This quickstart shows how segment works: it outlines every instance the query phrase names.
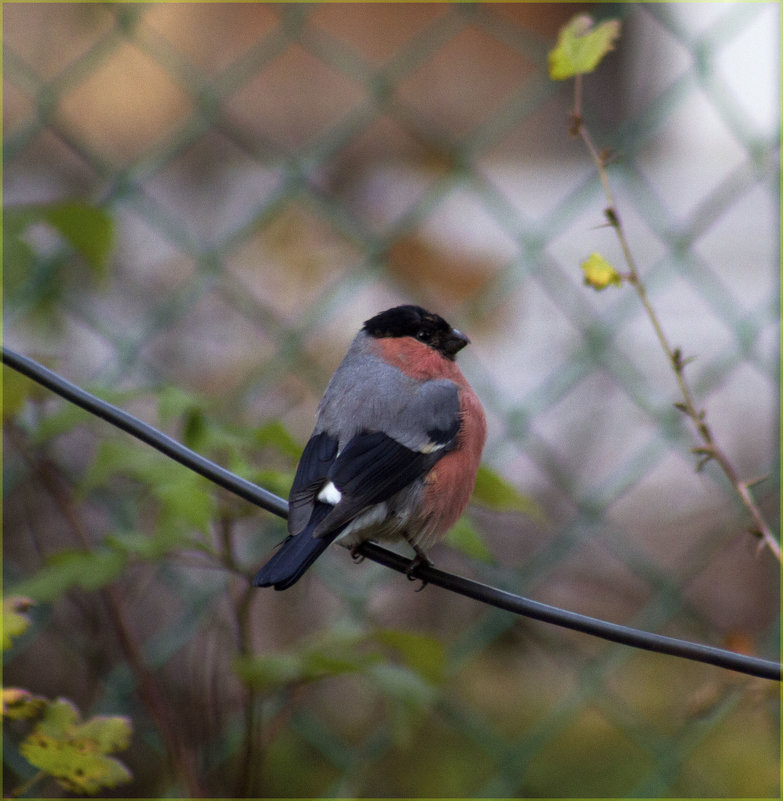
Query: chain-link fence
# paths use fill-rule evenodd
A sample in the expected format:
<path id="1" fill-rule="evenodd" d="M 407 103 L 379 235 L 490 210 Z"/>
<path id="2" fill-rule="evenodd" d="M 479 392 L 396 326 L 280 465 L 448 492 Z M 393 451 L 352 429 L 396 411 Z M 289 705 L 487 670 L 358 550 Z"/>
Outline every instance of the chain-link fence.
<path id="1" fill-rule="evenodd" d="M 576 611 L 774 658 L 778 651 L 778 564 L 747 531 L 748 517 L 714 463 L 697 473 L 693 431 L 679 410 L 675 378 L 631 287 L 596 292 L 583 285 L 578 263 L 597 250 L 623 269 L 596 170 L 567 128 L 572 86 L 549 81 L 545 63 L 560 26 L 583 6 L 559 4 L 18 4 L 4 5 L 4 341 L 136 413 L 238 473 L 284 496 L 319 395 L 361 321 L 398 302 L 416 302 L 439 312 L 473 339 L 459 361 L 485 404 L 491 429 L 484 460 L 541 513 L 473 507 L 453 543 L 432 553 L 437 565 Z M 4 541 L 6 590 L 21 586 L 39 600 L 32 629 L 12 651 L 5 679 L 43 695 L 72 697 L 84 714 L 126 714 L 135 724 L 133 745 L 122 757 L 134 775 L 123 795 L 775 796 L 779 794 L 777 686 L 527 623 L 429 587 L 418 594 L 400 577 L 333 549 L 288 593 L 248 590 L 248 577 L 282 536 L 283 524 L 211 488 L 147 449 L 5 373 Z M 590 5 L 590 14 L 624 21 L 619 48 L 585 81 L 584 113 L 596 142 L 617 154 L 608 170 L 636 260 L 670 341 L 691 358 L 686 373 L 719 441 L 752 491 L 777 526 L 778 442 L 778 5 L 762 3 Z M 32 774 L 8 737 L 5 786 L 18 786 Z"/>

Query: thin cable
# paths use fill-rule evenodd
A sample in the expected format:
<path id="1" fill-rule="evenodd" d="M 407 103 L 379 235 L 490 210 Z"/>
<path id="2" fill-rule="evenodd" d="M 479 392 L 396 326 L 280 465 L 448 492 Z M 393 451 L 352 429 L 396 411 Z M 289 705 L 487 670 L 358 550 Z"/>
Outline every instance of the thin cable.
<path id="1" fill-rule="evenodd" d="M 630 646 L 701 662 L 771 680 L 781 681 L 781 664 L 723 649 L 647 632 L 579 614 L 528 599 L 472 580 L 442 571 L 431 565 L 421 564 L 411 570 L 411 562 L 403 556 L 383 548 L 372 542 L 365 542 L 357 550 L 359 554 L 394 570 L 492 606 L 517 614 Z M 166 455 L 253 504 L 282 517 L 287 517 L 288 507 L 286 501 L 217 465 L 135 417 L 83 390 L 38 363 L 3 346 L 2 351 L 3 363 L 80 407 L 150 445 Z"/>
<path id="2" fill-rule="evenodd" d="M 252 503 L 285 519 L 288 514 L 288 505 L 286 501 L 225 469 L 193 451 L 139 419 L 69 382 L 42 365 L 3 346 L 2 351 L 3 363 L 87 411 L 107 421 L 224 488 Z"/>
<path id="3" fill-rule="evenodd" d="M 658 634 L 647 632 L 576 613 L 535 601 L 462 577 L 442 571 L 431 565 L 421 564 L 410 570 L 410 561 L 403 556 L 380 547 L 373 542 L 365 542 L 357 549 L 357 553 L 406 575 L 513 613 L 634 647 L 702 662 L 769 679 L 781 681 L 781 665 L 775 662 L 756 658 L 719 648 L 690 642 Z"/>

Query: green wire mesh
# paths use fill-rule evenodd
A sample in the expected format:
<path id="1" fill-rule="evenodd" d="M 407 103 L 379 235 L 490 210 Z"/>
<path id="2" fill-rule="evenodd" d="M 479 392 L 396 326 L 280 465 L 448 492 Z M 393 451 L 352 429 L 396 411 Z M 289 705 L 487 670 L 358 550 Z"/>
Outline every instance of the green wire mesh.
<path id="1" fill-rule="evenodd" d="M 310 426 L 318 396 L 360 322 L 388 305 L 411 301 L 432 307 L 472 336 L 462 366 L 485 403 L 491 427 L 484 461 L 542 509 L 542 519 L 475 507 L 468 517 L 493 558 L 485 562 L 445 548 L 434 554 L 438 565 L 578 611 L 777 658 L 779 573 L 747 532 L 747 518 L 714 464 L 696 474 L 695 438 L 678 410 L 675 380 L 631 289 L 594 292 L 582 284 L 579 262 L 599 250 L 622 271 L 622 255 L 604 219 L 601 185 L 583 148 L 567 134 L 571 87 L 548 80 L 545 56 L 574 7 L 558 4 L 21 4 L 4 5 L 4 195 L 7 229 L 17 210 L 78 198 L 108 213 L 116 237 L 108 263 L 96 266 L 44 224 L 23 232 L 32 257 L 23 263 L 5 246 L 5 341 L 119 402 L 281 494 Z M 220 495 L 205 537 L 231 543 L 237 573 L 217 569 L 186 548 L 163 561 L 134 563 L 114 584 L 133 621 L 142 657 L 166 690 L 204 787 L 211 795 L 440 796 L 779 796 L 777 688 L 526 623 L 429 590 L 418 594 L 374 565 L 354 566 L 340 550 L 327 554 L 294 594 L 246 593 L 246 578 L 282 536 L 282 526 Z M 695 393 L 743 478 L 767 477 L 753 489 L 767 516 L 777 525 L 778 443 L 779 108 L 776 86 L 778 6 L 769 3 L 651 4 L 592 5 L 590 14 L 624 20 L 620 48 L 585 83 L 584 111 L 595 140 L 617 154 L 609 170 L 619 209 L 650 295 L 672 342 L 695 359 L 687 368 Z M 153 456 L 118 475 L 100 476 L 138 446 L 41 398 L 13 426 L 5 447 L 5 555 L 7 587 L 40 569 L 44 555 L 73 544 L 70 520 L 35 470 L 38 458 L 54 462 L 94 546 L 117 533 L 157 530 L 143 510 L 185 490 Z M 139 733 L 128 757 L 136 796 L 189 791 L 167 766 L 164 743 L 138 702 L 136 680 L 89 594 L 75 590 L 57 600 L 40 620 L 38 636 L 74 674 L 56 677 L 30 647 L 6 666 L 11 679 L 78 699 L 83 709 L 131 715 Z M 240 651 L 301 656 L 309 637 L 341 638 L 341 625 L 373 635 L 391 629 L 422 634 L 421 647 L 367 664 L 352 651 L 346 668 L 314 683 L 273 685 L 248 697 L 231 664 Z"/>

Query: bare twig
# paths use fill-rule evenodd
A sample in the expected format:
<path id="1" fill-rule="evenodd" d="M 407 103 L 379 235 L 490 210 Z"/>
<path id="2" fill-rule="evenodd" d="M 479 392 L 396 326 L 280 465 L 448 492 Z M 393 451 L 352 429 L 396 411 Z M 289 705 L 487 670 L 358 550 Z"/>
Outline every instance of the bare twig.
<path id="1" fill-rule="evenodd" d="M 262 724 L 259 706 L 260 694 L 252 683 L 246 683 L 243 713 L 244 731 L 242 756 L 239 760 L 239 769 L 235 785 L 237 797 L 252 797 L 263 760 Z M 252 600 L 255 594 L 253 587 L 246 583 L 240 590 L 231 607 L 234 614 L 234 619 L 237 653 L 241 656 L 252 656 L 252 629 L 251 610 Z M 235 554 L 233 521 L 224 514 L 218 522 L 218 530 L 223 566 L 231 572 L 242 575 L 241 567 L 237 562 Z"/>
<path id="2" fill-rule="evenodd" d="M 26 781 L 11 790 L 3 795 L 3 799 L 12 799 L 27 795 L 33 788 L 37 784 L 48 776 L 50 775 L 45 772 L 46 771 L 40 770 L 32 776 Z"/>
<path id="3" fill-rule="evenodd" d="M 698 408 L 684 373 L 684 369 L 689 360 L 683 359 L 680 349 L 671 347 L 660 321 L 651 303 L 632 254 L 617 208 L 606 168 L 608 156 L 596 147 L 584 123 L 582 112 L 582 74 L 576 74 L 574 81 L 574 106 L 570 119 L 569 129 L 571 133 L 581 139 L 597 169 L 608 205 L 603 213 L 616 234 L 629 272 L 626 277 L 635 290 L 651 323 L 660 344 L 672 367 L 682 400 L 674 405 L 692 421 L 702 444 L 693 450 L 699 458 L 697 469 L 701 469 L 710 459 L 716 461 L 728 479 L 753 521 L 752 533 L 761 538 L 761 543 L 769 549 L 777 560 L 781 562 L 781 547 L 748 488 L 753 482 L 742 481 L 728 457 L 716 441 L 712 431 L 706 420 L 706 410 Z"/>

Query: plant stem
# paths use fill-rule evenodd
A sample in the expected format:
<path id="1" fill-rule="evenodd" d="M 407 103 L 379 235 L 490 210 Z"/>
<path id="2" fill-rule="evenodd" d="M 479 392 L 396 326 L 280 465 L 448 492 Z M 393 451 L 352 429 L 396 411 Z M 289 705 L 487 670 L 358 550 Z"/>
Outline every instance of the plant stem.
<path id="1" fill-rule="evenodd" d="M 608 222 L 616 233 L 628 270 L 628 280 L 636 291 L 661 345 L 673 369 L 683 402 L 674 404 L 691 419 L 703 444 L 693 451 L 702 455 L 697 470 L 712 458 L 718 463 L 753 520 L 752 534 L 761 537 L 761 543 L 770 549 L 777 560 L 781 562 L 781 548 L 749 490 L 749 483 L 741 480 L 726 454 L 718 445 L 706 420 L 706 411 L 698 409 L 684 374 L 685 362 L 679 349 L 671 347 L 641 279 L 617 210 L 606 167 L 606 158 L 596 147 L 584 123 L 581 106 L 582 90 L 582 75 L 576 75 L 575 79 L 574 102 L 570 127 L 571 133 L 581 139 L 597 169 L 608 205 L 604 212 Z"/>
<path id="2" fill-rule="evenodd" d="M 98 595 L 112 623 L 115 636 L 137 682 L 140 696 L 165 745 L 170 766 L 181 786 L 187 790 L 189 797 L 202 797 L 206 796 L 192 756 L 181 734 L 176 717 L 167 702 L 165 693 L 146 664 L 128 622 L 123 601 L 114 587 L 108 586 L 101 589 Z M 73 503 L 70 492 L 56 464 L 43 456 L 33 456 L 16 427 L 6 424 L 6 430 L 17 448 L 24 456 L 66 521 L 80 546 L 86 551 L 91 551 L 91 544 L 84 521 Z"/>
<path id="3" fill-rule="evenodd" d="M 260 770 L 263 759 L 263 749 L 261 740 L 262 728 L 259 704 L 259 693 L 249 682 L 245 687 L 243 746 L 235 785 L 237 797 L 252 797 L 259 783 Z M 236 642 L 237 652 L 240 656 L 248 656 L 252 654 L 252 634 L 251 605 L 255 594 L 253 589 L 246 580 L 238 596 L 232 593 L 231 606 L 235 619 Z M 229 515 L 225 514 L 220 517 L 218 525 L 219 549 L 223 566 L 232 573 L 243 575 L 243 571 L 235 556 L 233 523 Z"/>
<path id="4" fill-rule="evenodd" d="M 6 799 L 18 798 L 26 794 L 40 781 L 48 775 L 44 770 L 40 770 L 25 782 L 13 789 L 2 797 Z"/>

